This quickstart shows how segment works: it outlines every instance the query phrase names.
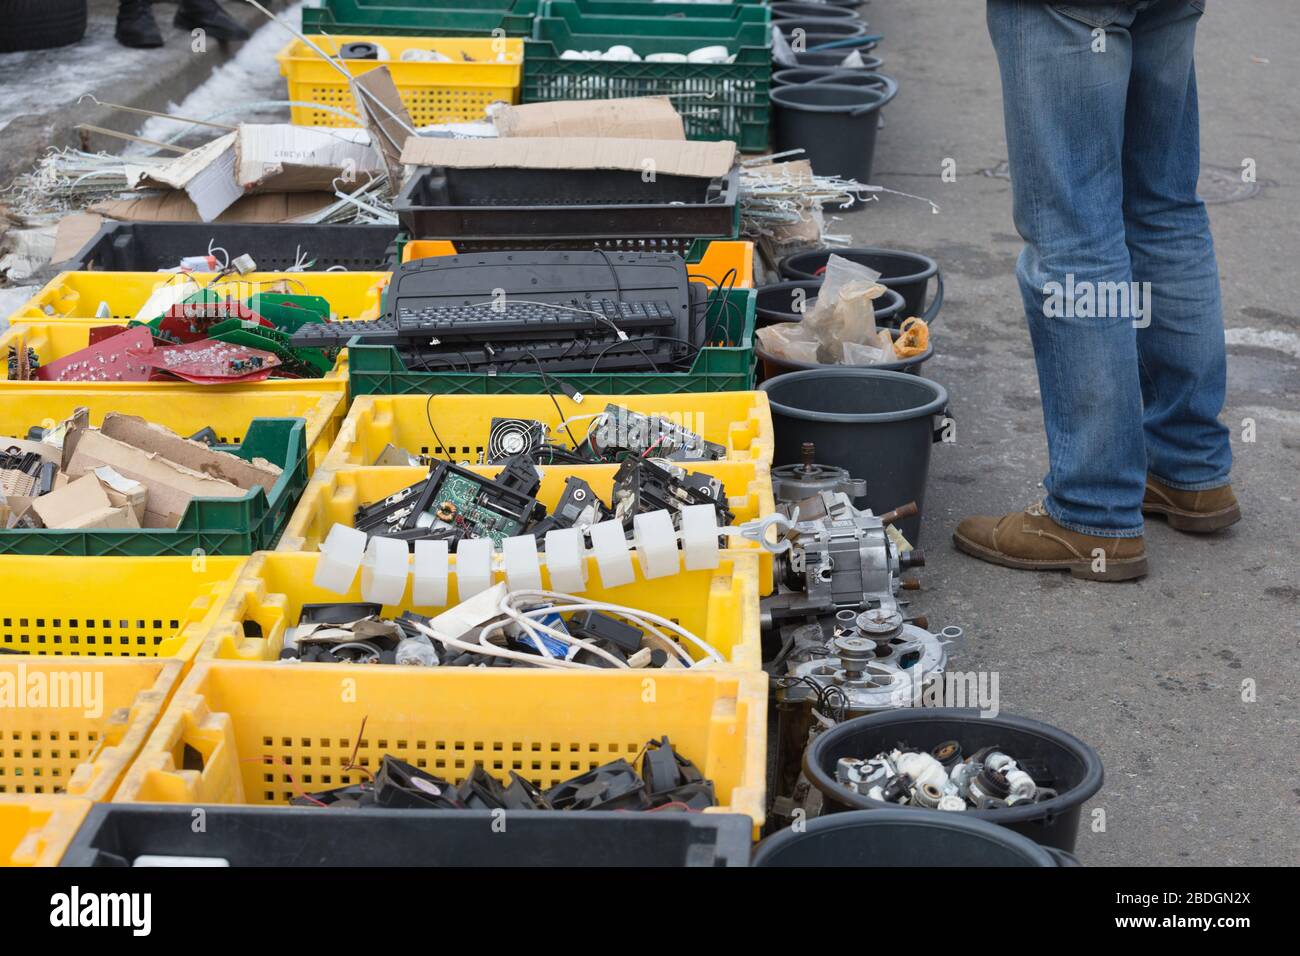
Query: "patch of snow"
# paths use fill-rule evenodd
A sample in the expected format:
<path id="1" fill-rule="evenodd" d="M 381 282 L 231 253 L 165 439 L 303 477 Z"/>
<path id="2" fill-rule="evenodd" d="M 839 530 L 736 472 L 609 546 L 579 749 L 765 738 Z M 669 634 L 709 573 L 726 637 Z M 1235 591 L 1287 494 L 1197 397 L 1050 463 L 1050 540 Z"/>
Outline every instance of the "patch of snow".
<path id="1" fill-rule="evenodd" d="M 1274 329 L 1259 329 L 1247 327 L 1225 329 L 1225 342 L 1229 345 L 1235 345 L 1266 348 L 1281 352 L 1295 358 L 1300 358 L 1300 334 Z"/>

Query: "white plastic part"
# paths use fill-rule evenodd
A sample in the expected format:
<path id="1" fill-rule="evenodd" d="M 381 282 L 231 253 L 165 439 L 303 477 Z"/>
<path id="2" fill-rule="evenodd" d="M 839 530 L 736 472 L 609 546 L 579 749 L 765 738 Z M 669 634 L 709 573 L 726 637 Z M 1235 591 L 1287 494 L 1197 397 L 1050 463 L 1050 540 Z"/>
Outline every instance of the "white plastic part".
<path id="1" fill-rule="evenodd" d="M 512 536 L 502 542 L 503 561 L 508 585 L 511 590 L 539 590 L 542 586 L 541 568 L 535 536 Z"/>
<path id="2" fill-rule="evenodd" d="M 918 788 L 924 785 L 929 785 L 941 792 L 948 786 L 948 774 L 941 763 L 929 753 L 919 752 L 903 752 L 896 750 L 891 755 L 898 774 L 907 774 L 914 780 Z M 936 805 L 936 799 L 927 805 Z"/>
<path id="3" fill-rule="evenodd" d="M 412 587 L 412 603 L 418 607 L 439 608 L 446 606 L 449 574 L 449 544 L 443 540 L 420 539 L 415 542 Z"/>
<path id="4" fill-rule="evenodd" d="M 349 593 L 362 563 L 367 543 L 367 534 L 337 522 L 331 529 L 321 547 L 313 579 L 315 587 L 341 594 Z"/>
<path id="5" fill-rule="evenodd" d="M 719 533 L 716 510 L 712 505 L 701 504 L 682 507 L 680 513 L 680 521 L 682 548 L 685 556 L 685 566 L 687 570 L 702 570 L 716 568 L 720 562 L 718 542 Z"/>
<path id="6" fill-rule="evenodd" d="M 133 867 L 175 868 L 182 867 L 230 867 L 228 859 L 217 857 L 208 857 L 150 854 L 146 854 L 135 858 L 132 864 Z"/>
<path id="7" fill-rule="evenodd" d="M 587 586 L 587 566 L 585 545 L 582 532 L 575 528 L 550 530 L 545 537 L 545 559 L 550 578 L 551 590 L 573 593 L 583 593 Z"/>
<path id="8" fill-rule="evenodd" d="M 409 552 L 405 541 L 382 537 L 373 537 L 366 548 L 362 565 L 361 590 L 363 600 L 386 605 L 397 605 L 401 603 L 406 587 L 409 570 Z"/>
<path id="9" fill-rule="evenodd" d="M 967 807 L 966 801 L 960 796 L 950 794 L 942 797 L 937 804 L 937 809 L 944 811 L 965 811 Z"/>
<path id="10" fill-rule="evenodd" d="M 1030 775 L 1017 767 L 1004 772 L 1010 788 L 1008 801 L 1019 801 L 1031 799 L 1036 795 L 1037 787 Z"/>
<path id="11" fill-rule="evenodd" d="M 661 509 L 634 515 L 634 541 L 643 573 L 646 578 L 655 578 L 676 574 L 679 562 L 676 531 L 668 511 Z"/>
<path id="12" fill-rule="evenodd" d="M 493 582 L 493 542 L 485 537 L 477 539 L 463 539 L 458 544 L 456 554 L 456 570 L 459 600 L 463 601 L 491 587 Z"/>
<path id="13" fill-rule="evenodd" d="M 612 519 L 594 524 L 589 531 L 592 544 L 592 551 L 597 560 L 603 586 L 607 588 L 630 583 L 636 579 L 623 525 L 620 521 Z"/>

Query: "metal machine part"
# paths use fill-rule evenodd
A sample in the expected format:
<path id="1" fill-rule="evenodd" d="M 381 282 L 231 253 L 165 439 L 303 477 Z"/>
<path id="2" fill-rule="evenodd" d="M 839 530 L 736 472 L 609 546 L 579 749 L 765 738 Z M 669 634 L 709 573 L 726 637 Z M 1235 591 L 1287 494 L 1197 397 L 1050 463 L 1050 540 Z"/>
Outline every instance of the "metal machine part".
<path id="1" fill-rule="evenodd" d="M 817 495 L 824 491 L 845 494 L 854 499 L 862 497 L 866 491 L 865 480 L 853 478 L 845 468 L 815 463 L 815 445 L 807 441 L 801 447 L 802 463 L 777 466 L 772 469 L 772 479 L 774 495 L 777 503 L 795 503 Z"/>

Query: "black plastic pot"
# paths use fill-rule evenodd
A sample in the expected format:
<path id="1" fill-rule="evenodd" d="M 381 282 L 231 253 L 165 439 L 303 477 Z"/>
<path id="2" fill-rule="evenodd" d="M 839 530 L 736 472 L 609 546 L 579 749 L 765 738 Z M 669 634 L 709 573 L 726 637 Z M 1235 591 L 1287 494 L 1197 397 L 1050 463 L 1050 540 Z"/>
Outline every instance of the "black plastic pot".
<path id="1" fill-rule="evenodd" d="M 938 316 L 944 298 L 944 283 L 939 265 L 935 260 L 922 254 L 875 247 L 855 247 L 855 248 L 819 250 L 795 254 L 784 259 L 780 264 L 781 275 L 787 279 L 814 279 L 821 276 L 831 255 L 837 255 L 868 267 L 880 273 L 880 283 L 899 292 L 905 300 L 905 317 L 915 315 L 922 317 L 928 323 L 933 323 Z M 937 281 L 935 298 L 927 308 L 925 302 L 930 279 Z"/>
<path id="2" fill-rule="evenodd" d="M 873 71 L 815 67 L 794 67 L 775 71 L 772 75 L 773 86 L 784 86 L 826 82 L 842 85 L 887 89 L 892 79 Z"/>
<path id="3" fill-rule="evenodd" d="M 868 88 L 840 85 L 828 82 L 777 87 L 771 90 L 775 151 L 780 152 L 802 148 L 815 173 L 850 178 L 865 185 L 870 182 L 881 109 L 895 97 L 898 87 L 891 78 L 885 77 L 887 83 L 881 88 Z M 788 276 L 788 278 L 815 278 L 815 276 Z"/>
<path id="4" fill-rule="evenodd" d="M 927 379 L 877 367 L 823 366 L 770 378 L 759 386 L 768 395 L 775 432 L 774 465 L 802 462 L 802 443 L 814 442 L 819 463 L 842 467 L 866 482 L 865 504 L 879 514 L 914 500 L 923 509 L 932 444 L 940 439 L 941 418 L 948 414 L 948 395 L 942 385 Z M 914 545 L 920 542 L 920 515 L 899 522 L 899 529 Z"/>
<path id="5" fill-rule="evenodd" d="M 793 39 L 800 30 L 806 39 L 806 49 L 811 49 L 820 42 L 825 43 L 849 37 L 866 35 L 867 24 L 856 18 L 833 17 L 821 18 L 804 17 L 798 18 L 774 20 L 773 25 L 778 27 L 783 35 L 788 39 Z M 814 42 L 814 37 L 820 38 Z"/>
<path id="6" fill-rule="evenodd" d="M 862 65 L 853 67 L 844 66 L 844 59 L 853 52 L 849 50 L 830 50 L 794 52 L 793 56 L 799 66 L 830 67 L 871 71 L 879 70 L 883 64 L 883 60 L 877 56 L 861 53 Z"/>
<path id="7" fill-rule="evenodd" d="M 770 5 L 773 20 L 804 19 L 860 19 L 851 7 L 839 6 L 826 3 L 783 2 Z"/>
<path id="8" fill-rule="evenodd" d="M 805 309 L 815 302 L 823 280 L 793 280 L 760 287 L 756 290 L 756 328 L 783 322 L 799 322 L 804 312 L 799 311 L 801 301 Z M 874 308 L 877 326 L 896 328 L 903 317 L 900 314 L 904 305 L 902 296 L 892 290 L 886 290 L 886 294 L 875 301 Z"/>
<path id="9" fill-rule="evenodd" d="M 976 709 L 939 708 L 931 709 L 906 708 L 849 720 L 819 735 L 804 753 L 804 771 L 812 785 L 823 794 L 825 810 L 832 813 L 848 810 L 893 810 L 913 814 L 943 815 L 945 811 L 909 808 L 870 799 L 836 782 L 834 774 L 837 761 L 842 757 L 872 756 L 901 742 L 926 751 L 945 741 L 957 739 L 966 754 L 995 745 L 1014 758 L 1043 762 L 1053 775 L 1059 796 L 1043 802 L 986 810 L 967 809 L 962 815 L 996 824 L 1025 835 L 1041 845 L 1074 851 L 1083 804 L 1101 789 L 1104 771 L 1099 756 L 1091 747 L 1066 732 L 1036 720 L 1009 715 L 984 716 Z M 818 458 L 823 459 L 821 443 L 817 444 Z"/>
<path id="10" fill-rule="evenodd" d="M 885 809 L 834 814 L 810 820 L 801 830 L 784 829 L 762 841 L 755 850 L 751 865 L 758 867 L 1047 867 L 1079 865 L 1069 854 L 1057 854 L 1018 833 L 955 812 L 920 814 Z"/>

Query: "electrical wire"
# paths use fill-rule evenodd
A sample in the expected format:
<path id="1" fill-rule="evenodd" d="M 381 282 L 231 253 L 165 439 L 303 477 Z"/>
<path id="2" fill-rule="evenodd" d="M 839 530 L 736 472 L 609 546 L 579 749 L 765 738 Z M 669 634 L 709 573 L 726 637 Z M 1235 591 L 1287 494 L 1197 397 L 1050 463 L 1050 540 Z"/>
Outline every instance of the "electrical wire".
<path id="1" fill-rule="evenodd" d="M 430 394 L 427 399 L 426 404 L 426 418 L 434 438 L 445 455 L 449 456 L 453 453 L 449 446 L 445 444 L 438 433 L 431 416 L 431 405 L 434 395 Z"/>

